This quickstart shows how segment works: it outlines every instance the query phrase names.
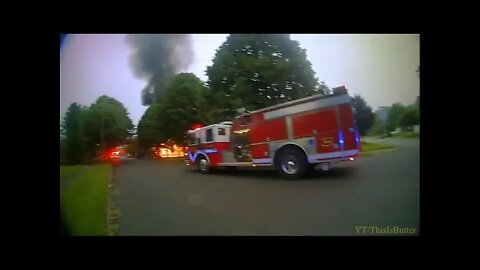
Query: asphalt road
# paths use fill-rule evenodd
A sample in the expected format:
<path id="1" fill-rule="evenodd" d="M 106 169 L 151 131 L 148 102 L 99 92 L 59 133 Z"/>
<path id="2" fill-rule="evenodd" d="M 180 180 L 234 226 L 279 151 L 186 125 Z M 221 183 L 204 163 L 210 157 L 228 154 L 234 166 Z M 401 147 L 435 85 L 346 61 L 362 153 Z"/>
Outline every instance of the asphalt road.
<path id="1" fill-rule="evenodd" d="M 377 226 L 375 230 L 386 227 L 415 228 L 415 235 L 420 234 L 419 211 L 419 139 L 396 139 L 387 141 L 397 146 L 397 151 L 380 153 L 351 162 L 333 167 L 331 171 L 325 172 L 319 171 L 304 180 L 289 181 L 279 178 L 275 171 L 263 169 L 238 170 L 234 172 L 220 171 L 212 174 L 204 175 L 194 171 L 180 162 L 170 161 L 153 161 L 136 160 L 118 166 L 115 170 L 115 178 L 121 194 L 116 199 L 122 214 L 119 235 L 373 235 L 363 234 L 365 230 L 357 226 Z"/>

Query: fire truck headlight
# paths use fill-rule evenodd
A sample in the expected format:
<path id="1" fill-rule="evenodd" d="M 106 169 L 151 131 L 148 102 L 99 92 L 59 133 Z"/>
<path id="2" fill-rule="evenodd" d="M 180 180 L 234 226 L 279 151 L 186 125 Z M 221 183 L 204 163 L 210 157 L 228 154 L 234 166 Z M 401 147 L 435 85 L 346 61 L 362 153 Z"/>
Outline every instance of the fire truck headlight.
<path id="1" fill-rule="evenodd" d="M 351 161 L 353 161 L 355 159 L 352 157 L 347 158 Z"/>

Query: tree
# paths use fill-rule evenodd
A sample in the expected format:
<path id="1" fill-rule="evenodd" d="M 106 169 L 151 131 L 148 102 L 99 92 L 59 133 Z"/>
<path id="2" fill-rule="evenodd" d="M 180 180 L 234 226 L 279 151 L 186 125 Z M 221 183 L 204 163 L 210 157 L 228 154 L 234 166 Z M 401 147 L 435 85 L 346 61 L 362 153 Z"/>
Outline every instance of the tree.
<path id="1" fill-rule="evenodd" d="M 178 143 L 184 140 L 185 133 L 193 124 L 198 123 L 206 124 L 215 119 L 213 114 L 218 112 L 212 106 L 211 94 L 208 89 L 200 79 L 191 73 L 180 73 L 173 78 L 171 83 L 165 91 L 164 95 L 160 101 L 152 105 L 147 109 L 139 123 L 138 128 L 138 137 L 140 146 L 144 148 L 149 147 L 155 144 L 163 143 L 170 139 Z"/>
<path id="2" fill-rule="evenodd" d="M 139 122 L 138 127 L 137 134 L 138 132 L 138 138 L 139 148 L 144 149 L 153 145 L 159 143 L 164 139 L 162 136 L 162 130 L 160 121 L 160 117 L 163 112 L 163 105 L 155 103 L 150 106 L 146 110 Z"/>
<path id="3" fill-rule="evenodd" d="M 380 118 L 377 113 L 374 113 L 374 123 L 372 127 L 370 128 L 369 133 L 372 135 L 379 135 L 383 134 L 385 130 L 384 127 L 384 126 Z"/>
<path id="4" fill-rule="evenodd" d="M 85 141 L 88 147 L 89 153 L 90 156 L 94 156 L 99 148 L 96 146 L 111 147 L 122 144 L 130 137 L 134 127 L 128 112 L 122 103 L 113 98 L 103 95 L 96 100 L 86 111 L 82 120 L 84 129 Z"/>
<path id="5" fill-rule="evenodd" d="M 316 92 L 319 94 L 332 94 L 332 90 L 328 87 L 324 81 L 323 81 L 318 85 L 318 89 L 317 87 Z"/>
<path id="6" fill-rule="evenodd" d="M 375 117 L 370 106 L 368 106 L 364 99 L 359 95 L 355 95 L 352 99 L 352 106 L 353 108 L 356 121 L 357 127 L 359 131 L 360 135 L 365 135 L 370 128 L 371 128 L 374 123 Z"/>
<path id="7" fill-rule="evenodd" d="M 78 164 L 84 162 L 86 150 L 83 138 L 82 121 L 82 114 L 84 110 L 80 105 L 76 103 L 72 103 L 67 110 L 61 124 L 62 139 L 60 143 L 61 151 L 61 161 L 68 165 Z"/>
<path id="8" fill-rule="evenodd" d="M 212 93 L 211 99 L 217 110 L 222 113 L 218 114 L 228 118 L 233 116 L 237 108 L 244 107 L 248 110 L 253 110 L 312 95 L 324 91 L 325 87 L 319 88 L 317 79 L 310 63 L 307 59 L 305 49 L 300 48 L 299 43 L 290 39 L 289 34 L 231 34 L 216 52 L 212 66 L 207 67 L 208 83 Z"/>
<path id="9" fill-rule="evenodd" d="M 403 113 L 399 119 L 399 126 L 404 129 L 409 128 L 415 125 L 418 125 L 420 121 L 419 120 L 419 110 L 418 108 L 415 104 L 413 105 L 408 106 L 404 113 Z"/>
<path id="10" fill-rule="evenodd" d="M 162 132 L 164 133 L 167 138 L 177 142 L 183 141 L 187 129 L 188 129 L 195 123 L 203 122 L 204 124 L 208 117 L 208 108 L 210 104 L 208 100 L 203 99 L 203 95 L 205 95 L 206 87 L 201 80 L 192 73 L 180 73 L 174 77 L 170 86 L 166 89 L 165 96 L 160 102 L 163 110 L 160 116 L 160 121 L 163 128 Z M 202 106 L 205 108 L 200 108 Z"/>
<path id="11" fill-rule="evenodd" d="M 400 103 L 395 103 L 390 107 L 388 111 L 387 124 L 387 130 L 389 131 L 393 131 L 398 127 L 399 121 L 400 118 L 405 111 L 407 109 Z"/>

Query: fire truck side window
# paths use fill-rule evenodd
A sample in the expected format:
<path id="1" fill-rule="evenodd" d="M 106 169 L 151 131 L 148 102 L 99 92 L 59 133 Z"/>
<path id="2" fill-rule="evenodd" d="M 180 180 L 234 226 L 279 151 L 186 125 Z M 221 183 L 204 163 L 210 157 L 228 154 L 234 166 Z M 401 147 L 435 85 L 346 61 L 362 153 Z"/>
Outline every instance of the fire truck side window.
<path id="1" fill-rule="evenodd" d="M 226 135 L 225 128 L 218 128 L 218 135 Z"/>
<path id="2" fill-rule="evenodd" d="M 195 135 L 194 133 L 190 133 L 189 135 L 188 133 L 188 144 L 190 145 L 194 145 L 195 143 Z"/>
<path id="3" fill-rule="evenodd" d="M 210 129 L 206 130 L 206 142 L 210 142 L 213 141 L 213 131 L 210 127 Z"/>

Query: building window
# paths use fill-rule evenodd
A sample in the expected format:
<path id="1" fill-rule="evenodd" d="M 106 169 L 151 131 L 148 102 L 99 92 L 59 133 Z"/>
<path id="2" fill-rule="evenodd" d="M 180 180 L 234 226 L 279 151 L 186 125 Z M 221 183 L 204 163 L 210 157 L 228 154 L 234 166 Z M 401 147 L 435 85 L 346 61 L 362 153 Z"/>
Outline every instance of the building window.
<path id="1" fill-rule="evenodd" d="M 210 127 L 210 129 L 206 130 L 206 142 L 210 142 L 213 141 L 213 131 Z"/>
<path id="2" fill-rule="evenodd" d="M 226 135 L 226 133 L 225 128 L 218 128 L 218 135 Z"/>

